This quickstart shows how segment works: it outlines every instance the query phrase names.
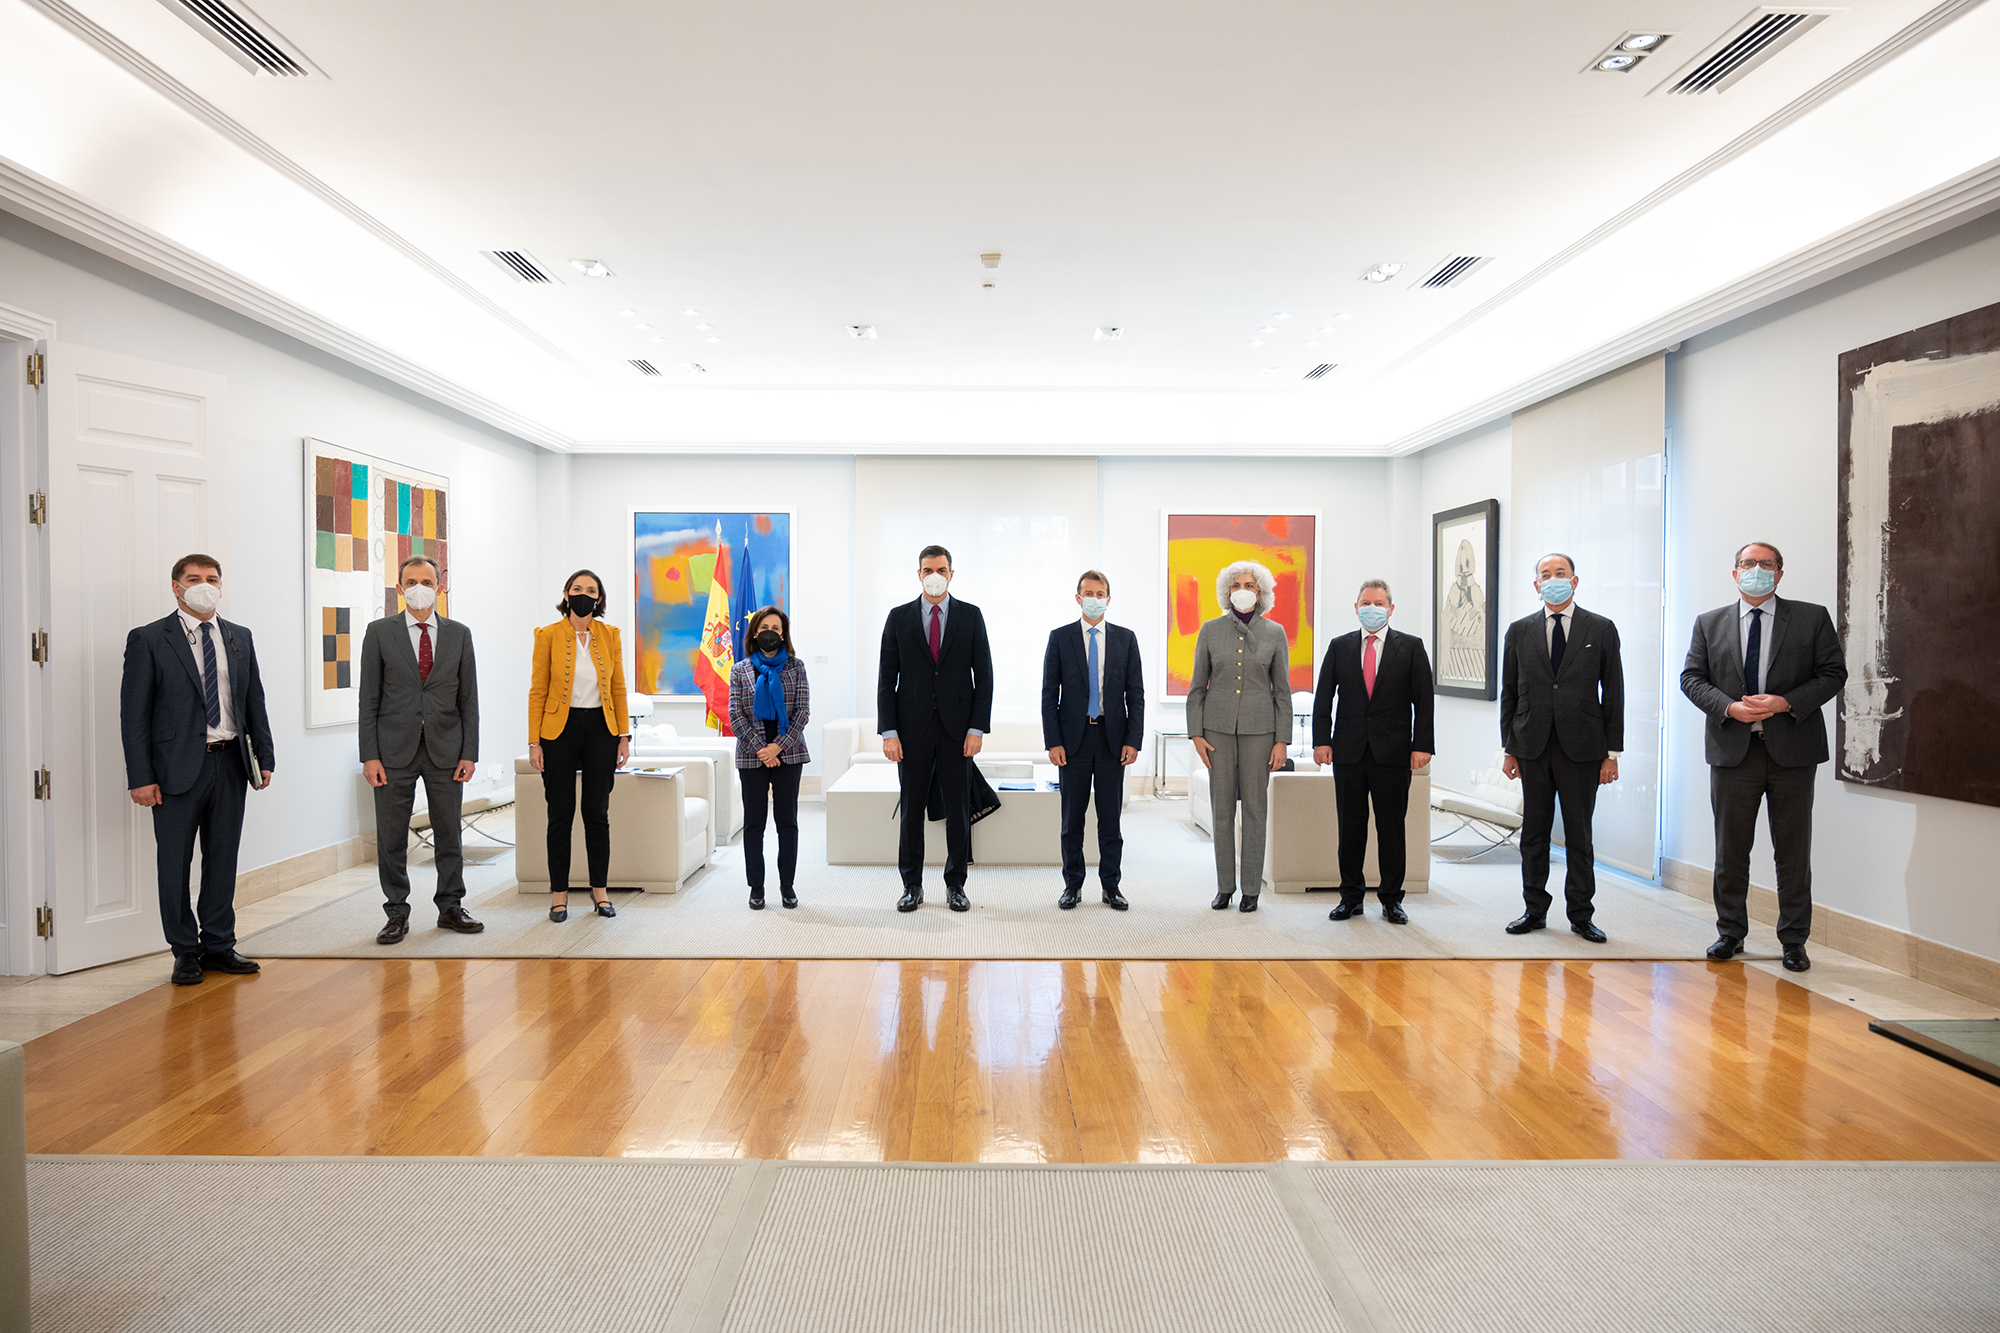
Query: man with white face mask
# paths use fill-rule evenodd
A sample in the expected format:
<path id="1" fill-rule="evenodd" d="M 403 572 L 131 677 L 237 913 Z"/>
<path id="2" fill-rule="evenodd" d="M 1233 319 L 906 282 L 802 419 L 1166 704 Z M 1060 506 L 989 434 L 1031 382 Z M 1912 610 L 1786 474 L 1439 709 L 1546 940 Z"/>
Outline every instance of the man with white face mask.
<path id="1" fill-rule="evenodd" d="M 177 612 L 128 634 L 121 691 L 120 724 L 131 799 L 153 811 L 162 927 L 175 960 L 171 981 L 180 985 L 200 984 L 206 972 L 254 974 L 260 966 L 235 951 L 233 894 L 247 786 L 267 787 L 276 764 L 253 640 L 247 628 L 217 617 L 222 569 L 215 557 L 192 553 L 174 564 L 171 577 Z M 204 851 L 198 902 L 191 907 L 191 862 L 198 839 Z"/>
<path id="2" fill-rule="evenodd" d="M 386 922 L 376 943 L 391 946 L 407 937 L 410 915 L 407 843 L 417 781 L 425 785 L 435 851 L 437 926 L 469 935 L 485 928 L 462 907 L 461 785 L 474 775 L 478 753 L 479 713 L 473 645 L 469 628 L 435 613 L 441 573 L 435 560 L 414 554 L 402 562 L 398 575 L 404 611 L 369 624 L 362 647 L 358 731 L 364 777 L 374 789 L 379 880 L 384 893 Z"/>

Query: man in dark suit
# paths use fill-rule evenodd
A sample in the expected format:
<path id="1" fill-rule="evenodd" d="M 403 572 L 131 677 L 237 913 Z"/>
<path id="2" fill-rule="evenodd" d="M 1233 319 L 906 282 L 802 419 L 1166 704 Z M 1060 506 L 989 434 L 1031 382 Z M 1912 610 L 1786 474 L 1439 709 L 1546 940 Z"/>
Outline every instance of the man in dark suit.
<path id="1" fill-rule="evenodd" d="M 172 981 L 180 985 L 199 984 L 207 971 L 250 975 L 260 967 L 236 951 L 233 894 L 247 786 L 267 787 L 276 764 L 252 635 L 245 627 L 218 618 L 221 572 L 217 559 L 193 553 L 176 562 L 170 575 L 178 610 L 162 619 L 129 632 L 121 686 L 120 725 L 131 800 L 153 811 L 162 930 L 175 958 Z M 198 902 L 191 907 L 191 862 L 198 838 L 204 856 Z"/>
<path id="2" fill-rule="evenodd" d="M 1847 676 L 1844 654 L 1829 613 L 1824 606 L 1776 598 L 1775 590 L 1784 572 L 1781 552 L 1761 541 L 1739 548 L 1732 573 L 1740 592 L 1736 602 L 1698 616 L 1681 680 L 1682 691 L 1707 717 L 1705 751 L 1710 766 L 1716 849 L 1713 888 L 1720 937 L 1706 952 L 1710 961 L 1724 961 L 1741 952 L 1748 928 L 1747 901 L 1749 866 L 1759 805 L 1766 800 L 1776 863 L 1779 912 L 1777 927 L 1785 969 L 1800 973 L 1811 967 L 1804 945 L 1811 931 L 1811 823 L 1817 765 L 1830 757 L 1822 706 L 1842 690 Z"/>
<path id="3" fill-rule="evenodd" d="M 464 909 L 461 839 L 461 785 L 474 775 L 478 753 L 478 703 L 473 638 L 463 623 L 434 614 L 441 572 L 431 558 L 414 555 L 404 561 L 398 574 L 406 612 L 370 622 L 363 641 L 358 729 L 364 776 L 374 790 L 379 883 L 384 891 L 386 923 L 377 936 L 377 944 L 392 945 L 407 937 L 410 912 L 407 843 L 417 781 L 425 785 L 433 838 L 439 928 L 469 934 L 485 928 Z"/>
<path id="4" fill-rule="evenodd" d="M 971 857 L 968 770 L 990 728 L 994 686 L 989 641 L 979 608 L 948 595 L 953 572 L 949 551 L 933 544 L 921 551 L 918 572 L 922 594 L 917 601 L 894 607 L 885 620 L 879 660 L 877 725 L 885 757 L 899 766 L 901 801 L 899 868 L 904 889 L 897 910 L 911 912 L 921 906 L 926 812 L 934 781 L 941 793 L 947 844 L 945 878 L 948 905 L 955 911 L 970 910 L 964 885 Z"/>
<path id="5" fill-rule="evenodd" d="M 1385 920 L 1398 925 L 1409 922 L 1402 904 L 1407 858 L 1405 823 L 1412 774 L 1429 763 L 1434 749 L 1434 699 L 1431 667 L 1421 639 L 1386 627 L 1394 608 L 1386 581 L 1371 578 L 1362 584 L 1354 609 L 1362 627 L 1330 643 L 1317 683 L 1313 717 L 1314 761 L 1332 766 L 1336 788 L 1341 902 L 1329 915 L 1339 922 L 1362 915 L 1366 890 L 1364 868 L 1370 801 L 1374 807 L 1380 880 L 1377 892 Z"/>
<path id="6" fill-rule="evenodd" d="M 1503 649 L 1500 717 L 1505 775 L 1522 781 L 1525 804 L 1520 835 L 1525 912 L 1505 928 L 1516 936 L 1544 928 L 1552 897 L 1547 891 L 1552 826 L 1558 801 L 1563 815 L 1566 852 L 1566 909 L 1572 932 L 1595 944 L 1607 939 L 1594 922 L 1594 859 L 1592 823 L 1598 786 L 1616 781 L 1623 738 L 1623 677 L 1618 633 L 1614 622 L 1574 604 L 1579 579 L 1570 556 L 1551 552 L 1538 563 L 1535 584 L 1543 606 L 1508 626 Z"/>
<path id="7" fill-rule="evenodd" d="M 1090 569 L 1080 577 L 1075 596 L 1083 616 L 1052 631 L 1045 654 L 1041 709 L 1045 745 L 1060 774 L 1064 887 L 1057 906 L 1066 910 L 1077 906 L 1086 872 L 1083 849 L 1084 827 L 1095 790 L 1100 858 L 1099 875 L 1103 902 L 1122 912 L 1128 905 L 1120 890 L 1122 850 L 1120 820 L 1126 767 L 1136 761 L 1143 735 L 1144 694 L 1138 641 L 1132 630 L 1106 622 L 1110 590 L 1107 576 Z"/>

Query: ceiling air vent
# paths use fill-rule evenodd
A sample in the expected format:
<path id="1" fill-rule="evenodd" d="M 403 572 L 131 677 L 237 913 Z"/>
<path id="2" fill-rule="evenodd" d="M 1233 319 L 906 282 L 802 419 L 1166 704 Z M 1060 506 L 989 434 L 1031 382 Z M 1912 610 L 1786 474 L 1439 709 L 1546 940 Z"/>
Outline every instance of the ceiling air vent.
<path id="1" fill-rule="evenodd" d="M 1436 290 L 1451 287 L 1465 278 L 1478 268 L 1491 260 L 1490 256 L 1457 255 L 1446 258 L 1424 279 L 1418 284 L 1418 290 Z"/>
<path id="2" fill-rule="evenodd" d="M 497 250 L 480 252 L 517 282 L 533 284 L 551 284 L 557 280 L 536 259 L 526 252 L 515 250 Z"/>
<path id="3" fill-rule="evenodd" d="M 1830 16 L 1829 12 L 1765 7 L 1753 12 L 1656 90 L 1669 95 L 1694 95 L 1725 91 L 1778 52 Z"/>
<path id="4" fill-rule="evenodd" d="M 320 71 L 289 42 L 249 9 L 219 0 L 162 0 L 163 5 L 186 21 L 232 59 L 254 74 L 268 74 L 280 77 L 308 77 Z"/>
<path id="5" fill-rule="evenodd" d="M 642 359 L 631 359 L 629 363 L 642 374 L 648 376 L 660 376 L 662 372 L 648 360 Z"/>
<path id="6" fill-rule="evenodd" d="M 1307 371 L 1302 378 L 1306 380 L 1312 380 L 1322 378 L 1337 367 L 1337 363 L 1322 363 Z"/>

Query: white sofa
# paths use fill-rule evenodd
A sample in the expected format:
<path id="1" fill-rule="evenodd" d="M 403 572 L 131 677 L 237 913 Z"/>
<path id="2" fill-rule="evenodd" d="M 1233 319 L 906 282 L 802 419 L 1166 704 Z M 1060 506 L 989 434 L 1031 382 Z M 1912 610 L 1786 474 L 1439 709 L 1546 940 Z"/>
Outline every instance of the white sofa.
<path id="1" fill-rule="evenodd" d="M 881 752 L 882 742 L 872 719 L 855 717 L 829 721 L 822 726 L 821 752 L 817 755 L 822 767 L 822 791 L 830 791 L 850 766 L 859 763 L 887 763 Z M 981 768 L 991 776 L 994 765 L 1009 763 L 1048 764 L 1047 750 L 1043 745 L 1040 719 L 998 719 L 983 741 L 979 760 Z"/>
<path id="2" fill-rule="evenodd" d="M 610 803 L 611 845 L 610 888 L 639 888 L 649 892 L 676 892 L 707 863 L 714 848 L 710 795 L 715 786 L 713 765 L 703 758 L 681 762 L 678 775 L 659 777 L 623 772 L 615 777 Z M 550 892 L 545 839 L 548 816 L 542 778 L 525 755 L 516 759 L 516 875 L 521 893 Z M 585 835 L 579 808 L 572 831 L 571 889 L 582 889 L 587 883 Z"/>
<path id="3" fill-rule="evenodd" d="M 1340 884 L 1338 818 L 1331 770 L 1321 770 L 1309 760 L 1299 760 L 1296 771 L 1274 773 L 1270 780 L 1264 890 L 1294 894 L 1315 888 L 1334 888 Z M 1431 865 L 1429 826 L 1430 765 L 1413 773 L 1405 831 L 1407 858 L 1404 887 L 1407 893 L 1428 892 Z M 1197 760 L 1190 781 L 1190 813 L 1198 827 L 1214 836 L 1208 769 Z M 1364 881 L 1374 888 L 1380 883 L 1376 829 L 1371 817 L 1364 863 Z"/>
<path id="4" fill-rule="evenodd" d="M 712 800 L 715 816 L 714 836 L 718 845 L 727 845 L 742 831 L 743 815 L 734 763 L 735 739 L 706 734 L 694 737 L 680 737 L 671 724 L 642 721 L 636 714 L 633 719 L 632 763 L 645 763 L 704 760 L 713 766 L 715 780 Z"/>

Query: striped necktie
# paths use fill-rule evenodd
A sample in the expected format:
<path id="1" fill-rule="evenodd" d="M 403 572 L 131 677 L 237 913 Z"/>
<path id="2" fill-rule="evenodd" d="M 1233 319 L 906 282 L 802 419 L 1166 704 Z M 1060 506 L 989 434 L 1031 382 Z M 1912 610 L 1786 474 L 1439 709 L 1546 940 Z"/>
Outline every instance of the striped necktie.
<path id="1" fill-rule="evenodd" d="M 217 660 L 211 624 L 203 621 L 201 628 L 203 655 L 204 696 L 206 721 L 210 727 L 221 727 L 221 716 Z"/>

